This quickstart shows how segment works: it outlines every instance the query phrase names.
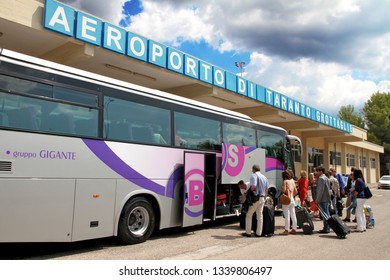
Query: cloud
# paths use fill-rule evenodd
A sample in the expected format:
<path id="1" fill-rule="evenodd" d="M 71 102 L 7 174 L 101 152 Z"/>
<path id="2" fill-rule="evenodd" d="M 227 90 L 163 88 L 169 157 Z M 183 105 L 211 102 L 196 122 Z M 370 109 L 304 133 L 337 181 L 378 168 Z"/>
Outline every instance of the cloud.
<path id="1" fill-rule="evenodd" d="M 351 104 L 360 109 L 374 92 L 390 92 L 390 32 L 389 1 L 381 1 L 380 5 L 376 1 L 362 0 L 293 1 L 285 0 L 249 0 L 231 1 L 203 0 L 142 0 L 142 13 L 131 16 L 131 23 L 127 29 L 154 40 L 179 48 L 183 43 L 194 42 L 204 42 L 223 55 L 229 53 L 249 53 L 250 59 L 246 64 L 244 75 L 250 80 L 329 113 L 337 114 L 341 105 Z M 123 6 L 126 1 L 86 0 L 63 1 L 69 3 L 105 19 L 119 22 L 123 15 Z"/>
<path id="2" fill-rule="evenodd" d="M 360 110 L 373 93 L 378 91 L 383 92 L 390 92 L 390 81 L 386 80 L 382 81 L 378 84 L 371 80 L 367 80 L 356 79 L 351 76 L 350 71 L 346 66 L 336 63 L 320 62 L 307 58 L 291 61 L 287 61 L 280 58 L 274 58 L 268 57 L 264 54 L 252 53 L 250 62 L 246 69 L 246 78 L 255 81 L 278 92 L 305 103 L 332 115 L 336 116 L 341 107 L 350 104 L 354 106 L 357 111 Z"/>
<path id="3" fill-rule="evenodd" d="M 120 0 L 108 1 L 96 0 L 92 1 L 88 0 L 61 0 L 59 1 L 91 14 L 97 17 L 105 20 L 118 26 L 124 16 L 123 11 L 123 7 L 125 3 L 132 0 Z"/>
<path id="4" fill-rule="evenodd" d="M 180 10 L 174 9 L 169 5 L 162 5 L 158 2 L 148 1 L 144 1 L 143 4 L 144 12 L 132 17 L 132 24 L 128 27 L 131 31 L 160 42 L 164 42 L 179 48 L 182 42 L 187 41 L 199 42 L 204 39 L 208 42 L 213 42 L 219 35 L 213 35 L 213 26 L 202 20 L 199 16 L 198 11 L 189 7 Z"/>

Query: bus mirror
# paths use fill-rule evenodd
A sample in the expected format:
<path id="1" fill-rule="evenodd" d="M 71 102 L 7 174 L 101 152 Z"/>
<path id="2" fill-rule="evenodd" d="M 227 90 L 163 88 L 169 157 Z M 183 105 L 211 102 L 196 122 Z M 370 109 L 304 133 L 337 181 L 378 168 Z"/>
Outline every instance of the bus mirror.
<path id="1" fill-rule="evenodd" d="M 286 148 L 291 151 L 291 144 L 293 140 L 295 142 L 297 146 L 298 154 L 300 157 L 302 154 L 302 143 L 299 137 L 292 135 L 287 135 L 286 138 L 287 139 Z"/>

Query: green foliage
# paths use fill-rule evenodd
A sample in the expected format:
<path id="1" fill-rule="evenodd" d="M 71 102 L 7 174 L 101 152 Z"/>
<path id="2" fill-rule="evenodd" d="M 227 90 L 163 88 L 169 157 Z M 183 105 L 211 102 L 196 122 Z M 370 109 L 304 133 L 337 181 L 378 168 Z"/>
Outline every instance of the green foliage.
<path id="1" fill-rule="evenodd" d="M 370 99 L 364 104 L 363 111 L 367 127 L 368 127 L 368 141 L 378 144 L 384 147 L 384 154 L 380 155 L 381 161 L 381 174 L 387 173 L 386 168 L 386 163 L 390 162 L 390 93 L 381 93 L 377 92 L 376 94 L 372 95 Z"/>
<path id="2" fill-rule="evenodd" d="M 370 100 L 365 103 L 363 110 L 364 115 L 368 129 L 369 141 L 383 146 L 390 145 L 390 93 L 379 93 L 379 92 L 371 96 Z"/>
<path id="3" fill-rule="evenodd" d="M 342 106 L 338 114 L 338 118 L 345 121 L 350 123 L 361 128 L 364 128 L 364 121 L 363 116 L 355 112 L 355 109 L 353 105 L 348 105 L 346 106 Z"/>

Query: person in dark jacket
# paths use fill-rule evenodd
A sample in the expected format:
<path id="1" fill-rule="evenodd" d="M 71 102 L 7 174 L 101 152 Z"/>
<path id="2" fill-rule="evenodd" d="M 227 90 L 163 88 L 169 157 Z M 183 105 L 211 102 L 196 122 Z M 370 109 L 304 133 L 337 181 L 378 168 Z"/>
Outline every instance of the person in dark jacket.
<path id="1" fill-rule="evenodd" d="M 322 211 L 320 211 L 322 217 L 323 223 L 323 229 L 318 232 L 320 233 L 324 233 L 326 234 L 330 232 L 330 228 L 325 218 L 330 217 L 329 208 L 329 206 L 331 202 L 330 189 L 330 184 L 329 180 L 326 176 L 324 167 L 320 166 L 315 169 L 316 177 L 318 178 L 317 182 L 317 186 L 315 202 L 316 202 L 318 206 Z M 325 217 L 323 213 L 325 213 L 326 217 Z"/>
<path id="2" fill-rule="evenodd" d="M 354 181 L 352 180 L 352 176 L 355 168 L 353 166 L 351 169 L 351 172 L 347 180 L 346 188 L 345 189 L 345 194 L 347 195 L 346 204 L 347 209 L 351 204 L 350 190 L 354 187 Z M 346 218 L 342 220 L 345 222 L 351 222 L 351 210 L 347 210 Z"/>
<path id="3" fill-rule="evenodd" d="M 366 219 L 364 211 L 364 205 L 366 201 L 366 199 L 364 191 L 366 187 L 366 186 L 361 169 L 355 169 L 353 173 L 353 179 L 355 182 L 355 187 L 354 185 L 355 191 L 355 195 L 357 199 L 356 214 L 357 227 L 356 231 L 358 232 L 362 232 L 366 231 Z"/>

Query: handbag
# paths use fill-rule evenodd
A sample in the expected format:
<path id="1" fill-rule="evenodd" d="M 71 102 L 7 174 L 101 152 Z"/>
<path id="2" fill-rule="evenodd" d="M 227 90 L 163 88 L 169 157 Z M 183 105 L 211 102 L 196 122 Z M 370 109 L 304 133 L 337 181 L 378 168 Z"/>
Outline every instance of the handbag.
<path id="1" fill-rule="evenodd" d="M 368 199 L 372 197 L 373 196 L 370 189 L 369 188 L 367 184 L 365 188 L 364 187 L 364 192 L 366 199 Z"/>
<path id="2" fill-rule="evenodd" d="M 248 191 L 246 193 L 246 198 L 242 206 L 242 211 L 243 213 L 247 213 L 249 209 L 250 205 L 251 207 L 255 201 L 255 196 L 252 190 L 248 189 Z"/>
<path id="3" fill-rule="evenodd" d="M 249 205 L 250 206 L 247 200 L 245 200 L 245 201 L 242 205 L 242 207 L 241 212 L 243 213 L 247 213 L 249 209 Z"/>
<path id="4" fill-rule="evenodd" d="M 291 203 L 291 199 L 289 195 L 288 196 L 288 191 L 287 189 L 287 193 L 282 193 L 280 197 L 281 204 L 284 205 L 289 205 Z"/>
<path id="5" fill-rule="evenodd" d="M 310 210 L 314 212 L 317 212 L 319 210 L 316 202 L 314 201 L 313 200 L 310 204 Z"/>

